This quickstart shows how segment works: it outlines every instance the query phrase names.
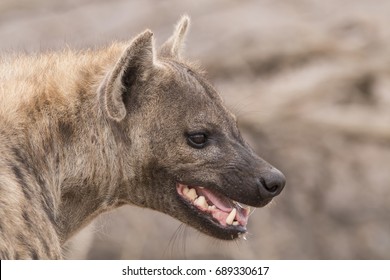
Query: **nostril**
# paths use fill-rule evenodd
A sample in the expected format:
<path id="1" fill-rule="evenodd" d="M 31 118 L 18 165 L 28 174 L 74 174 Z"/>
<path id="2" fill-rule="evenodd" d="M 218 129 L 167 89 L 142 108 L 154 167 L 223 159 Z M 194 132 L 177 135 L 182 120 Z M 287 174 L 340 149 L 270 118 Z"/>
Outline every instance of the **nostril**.
<path id="1" fill-rule="evenodd" d="M 275 192 L 277 190 L 278 186 L 273 184 L 274 185 L 269 185 L 269 181 L 268 183 L 262 176 L 260 179 L 260 180 L 262 187 L 264 187 L 267 191 L 271 192 Z"/>
<path id="2" fill-rule="evenodd" d="M 260 178 L 260 192 L 263 196 L 268 197 L 272 197 L 278 195 L 283 189 L 285 185 L 286 181 L 285 177 L 279 170 L 275 169 L 272 169 L 274 170 L 268 172 L 262 176 Z"/>
<path id="3" fill-rule="evenodd" d="M 278 184 L 274 184 L 276 185 L 272 185 L 270 186 L 266 185 L 266 189 L 270 192 L 273 193 L 277 192 L 279 188 L 280 188 Z"/>

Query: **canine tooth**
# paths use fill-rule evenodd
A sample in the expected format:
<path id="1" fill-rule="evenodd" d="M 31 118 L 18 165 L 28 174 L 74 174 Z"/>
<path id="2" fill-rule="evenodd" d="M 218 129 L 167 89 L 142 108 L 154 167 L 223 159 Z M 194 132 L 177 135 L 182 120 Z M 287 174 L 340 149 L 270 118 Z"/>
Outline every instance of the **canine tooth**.
<path id="1" fill-rule="evenodd" d="M 183 189 L 183 194 L 186 195 L 187 195 L 187 194 L 189 191 L 188 185 L 187 187 L 186 185 Z"/>
<path id="2" fill-rule="evenodd" d="M 203 209 L 208 209 L 208 204 L 204 196 L 200 196 L 194 201 L 194 205 L 200 206 Z"/>
<path id="3" fill-rule="evenodd" d="M 234 226 L 238 226 L 239 224 L 239 222 L 237 221 L 235 221 L 231 224 Z"/>
<path id="4" fill-rule="evenodd" d="M 192 201 L 193 201 L 198 197 L 196 192 L 195 189 L 191 189 L 187 192 L 186 196 Z"/>
<path id="5" fill-rule="evenodd" d="M 234 219 L 236 215 L 236 210 L 237 212 L 236 208 L 233 208 L 232 210 L 226 219 L 226 224 L 231 225 L 232 225 Z"/>

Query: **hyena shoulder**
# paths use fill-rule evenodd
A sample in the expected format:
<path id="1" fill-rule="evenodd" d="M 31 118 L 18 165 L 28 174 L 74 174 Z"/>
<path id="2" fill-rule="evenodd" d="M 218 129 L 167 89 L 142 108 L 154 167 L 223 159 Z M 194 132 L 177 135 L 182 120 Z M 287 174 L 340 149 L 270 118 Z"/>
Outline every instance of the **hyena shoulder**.
<path id="1" fill-rule="evenodd" d="M 58 146 L 69 142 L 72 136 L 82 132 L 77 116 L 91 116 L 97 105 L 89 96 L 96 92 L 98 83 L 113 63 L 117 60 L 125 45 L 117 43 L 103 49 L 78 52 L 67 50 L 55 53 L 23 55 L 8 54 L 1 57 L 0 62 L 0 226 L 0 259 L 28 259 L 45 258 L 50 259 L 61 258 L 61 246 L 65 240 L 60 231 L 60 219 L 58 212 L 61 202 L 60 179 L 67 174 L 58 162 L 65 159 L 64 152 L 59 150 Z M 57 179 L 49 174 L 56 174 Z"/>

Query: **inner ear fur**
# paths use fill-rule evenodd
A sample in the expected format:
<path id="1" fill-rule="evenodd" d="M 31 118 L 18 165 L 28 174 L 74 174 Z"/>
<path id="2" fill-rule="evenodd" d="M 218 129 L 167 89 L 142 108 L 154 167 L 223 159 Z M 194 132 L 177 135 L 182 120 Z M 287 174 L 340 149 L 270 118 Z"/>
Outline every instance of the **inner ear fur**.
<path id="1" fill-rule="evenodd" d="M 190 21 L 189 17 L 185 14 L 179 21 L 176 26 L 175 30 L 173 34 L 161 47 L 159 51 L 159 55 L 162 57 L 166 57 L 175 58 L 179 59 L 181 55 L 183 49 L 186 36 L 189 27 Z"/>
<path id="2" fill-rule="evenodd" d="M 154 66 L 153 57 L 154 57 L 153 34 L 150 30 L 146 30 L 135 38 L 126 49 L 111 71 L 106 77 L 100 88 L 104 105 L 104 109 L 107 113 L 108 117 L 118 122 L 122 121 L 125 117 L 127 113 L 124 101 L 124 94 L 130 94 L 127 89 L 137 80 L 145 80 Z"/>

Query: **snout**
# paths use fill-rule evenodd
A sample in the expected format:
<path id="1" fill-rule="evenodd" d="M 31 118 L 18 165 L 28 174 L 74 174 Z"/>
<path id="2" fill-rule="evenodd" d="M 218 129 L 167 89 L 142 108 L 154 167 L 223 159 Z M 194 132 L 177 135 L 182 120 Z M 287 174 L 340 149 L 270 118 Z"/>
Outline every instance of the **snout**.
<path id="1" fill-rule="evenodd" d="M 261 198 L 265 199 L 269 199 L 274 197 L 280 194 L 284 187 L 286 183 L 286 179 L 282 172 L 275 168 L 272 168 L 272 169 L 260 175 L 257 182 L 257 185 L 260 195 Z"/>

